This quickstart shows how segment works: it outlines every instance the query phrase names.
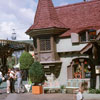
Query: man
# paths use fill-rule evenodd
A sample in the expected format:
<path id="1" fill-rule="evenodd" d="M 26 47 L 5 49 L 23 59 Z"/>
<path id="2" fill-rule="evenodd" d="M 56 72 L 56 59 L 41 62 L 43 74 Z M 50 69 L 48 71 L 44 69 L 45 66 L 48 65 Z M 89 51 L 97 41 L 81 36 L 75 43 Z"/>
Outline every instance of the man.
<path id="1" fill-rule="evenodd" d="M 13 70 L 9 69 L 8 72 L 10 72 L 10 92 L 13 93 L 15 92 L 14 83 L 15 83 L 14 78 L 15 78 L 15 74 Z"/>

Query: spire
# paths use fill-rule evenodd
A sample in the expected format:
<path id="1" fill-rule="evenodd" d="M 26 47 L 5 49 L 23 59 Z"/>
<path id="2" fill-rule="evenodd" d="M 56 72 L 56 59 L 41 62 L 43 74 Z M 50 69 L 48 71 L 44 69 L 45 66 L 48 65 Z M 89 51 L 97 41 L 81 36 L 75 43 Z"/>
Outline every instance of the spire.
<path id="1" fill-rule="evenodd" d="M 34 24 L 31 26 L 29 30 L 37 29 L 52 28 L 56 27 L 57 28 L 66 28 L 64 24 L 61 22 L 60 22 L 58 17 L 56 11 L 52 2 L 52 0 L 39 0 L 37 9 L 34 21 Z"/>

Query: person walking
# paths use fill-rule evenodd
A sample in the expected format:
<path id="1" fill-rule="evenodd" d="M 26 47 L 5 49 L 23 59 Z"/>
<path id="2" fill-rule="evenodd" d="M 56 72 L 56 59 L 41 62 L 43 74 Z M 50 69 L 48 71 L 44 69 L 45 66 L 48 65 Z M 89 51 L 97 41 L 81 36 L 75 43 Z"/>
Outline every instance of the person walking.
<path id="1" fill-rule="evenodd" d="M 17 93 L 20 93 L 22 82 L 22 77 L 21 72 L 18 68 L 16 71 L 17 84 Z"/>

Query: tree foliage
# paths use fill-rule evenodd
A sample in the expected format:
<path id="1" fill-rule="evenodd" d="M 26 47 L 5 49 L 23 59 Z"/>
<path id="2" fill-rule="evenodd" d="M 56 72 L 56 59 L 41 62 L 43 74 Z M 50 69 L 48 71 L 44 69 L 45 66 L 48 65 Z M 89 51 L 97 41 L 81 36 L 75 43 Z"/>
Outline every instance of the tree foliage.
<path id="1" fill-rule="evenodd" d="M 11 58 L 10 56 L 7 60 L 7 64 L 9 68 L 13 68 L 13 67 L 15 64 L 15 57 L 13 55 Z"/>
<path id="2" fill-rule="evenodd" d="M 36 84 L 34 85 L 38 85 L 39 83 L 43 83 L 46 79 L 43 67 L 39 62 L 34 62 L 31 66 L 29 70 L 29 74 L 30 80 L 34 83 Z"/>
<path id="3" fill-rule="evenodd" d="M 19 60 L 20 62 L 20 69 L 29 69 L 32 64 L 33 62 L 34 64 L 34 59 L 31 54 L 25 51 L 25 52 L 22 53 Z"/>

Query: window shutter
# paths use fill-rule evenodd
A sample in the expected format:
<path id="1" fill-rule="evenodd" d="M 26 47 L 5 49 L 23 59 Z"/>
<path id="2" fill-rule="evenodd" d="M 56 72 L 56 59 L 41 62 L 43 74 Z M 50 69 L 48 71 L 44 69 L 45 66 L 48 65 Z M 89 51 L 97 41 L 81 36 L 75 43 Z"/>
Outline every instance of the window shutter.
<path id="1" fill-rule="evenodd" d="M 71 39 L 72 43 L 79 43 L 79 34 L 75 33 L 71 33 Z"/>

